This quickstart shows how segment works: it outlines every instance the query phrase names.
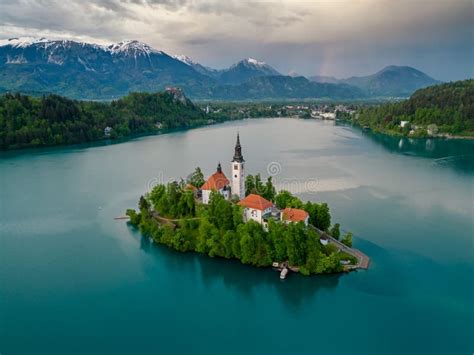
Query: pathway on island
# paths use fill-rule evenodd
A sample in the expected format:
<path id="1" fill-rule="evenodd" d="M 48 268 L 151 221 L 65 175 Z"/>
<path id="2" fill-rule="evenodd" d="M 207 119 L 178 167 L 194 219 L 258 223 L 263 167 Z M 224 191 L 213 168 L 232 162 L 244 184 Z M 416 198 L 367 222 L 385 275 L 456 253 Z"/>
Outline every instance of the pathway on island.
<path id="1" fill-rule="evenodd" d="M 353 256 L 357 259 L 357 265 L 347 265 L 347 269 L 351 270 L 352 269 L 368 269 L 370 262 L 370 258 L 365 254 L 359 250 L 347 246 L 338 240 L 334 238 L 325 232 L 319 229 L 312 225 L 309 225 L 312 229 L 319 233 L 320 236 L 323 236 L 328 239 L 330 243 L 334 244 L 341 250 Z"/>

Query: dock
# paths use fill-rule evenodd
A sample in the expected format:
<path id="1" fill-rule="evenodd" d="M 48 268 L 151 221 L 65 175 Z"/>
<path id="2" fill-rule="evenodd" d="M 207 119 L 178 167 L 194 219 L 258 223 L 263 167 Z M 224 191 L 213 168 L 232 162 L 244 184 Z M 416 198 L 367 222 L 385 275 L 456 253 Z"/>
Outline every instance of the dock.
<path id="1" fill-rule="evenodd" d="M 295 266 L 290 266 L 288 262 L 289 261 L 285 261 L 280 263 L 278 262 L 274 262 L 272 263 L 272 267 L 277 270 L 280 271 L 280 279 L 285 279 L 288 274 L 289 271 L 296 272 L 296 273 L 299 272 L 299 267 Z"/>

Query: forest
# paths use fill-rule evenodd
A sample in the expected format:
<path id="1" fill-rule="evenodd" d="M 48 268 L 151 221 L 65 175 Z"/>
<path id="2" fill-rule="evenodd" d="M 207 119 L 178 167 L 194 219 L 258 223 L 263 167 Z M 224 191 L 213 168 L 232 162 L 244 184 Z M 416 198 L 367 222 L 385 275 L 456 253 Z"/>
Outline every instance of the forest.
<path id="1" fill-rule="evenodd" d="M 343 267 L 339 261 L 344 260 L 356 261 L 350 255 L 340 252 L 333 244 L 323 245 L 319 242 L 319 235 L 315 230 L 308 228 L 301 222 L 288 224 L 270 220 L 268 232 L 264 230 L 261 225 L 253 221 L 243 223 L 241 206 L 228 200 L 218 193 L 212 193 L 209 205 L 196 202 L 195 191 L 190 187 L 189 182 L 201 181 L 199 167 L 189 181 L 174 182 L 167 185 L 158 184 L 145 196 L 140 197 L 137 211 L 133 209 L 126 210 L 130 219 L 130 223 L 138 228 L 144 237 L 148 237 L 158 244 L 162 244 L 181 252 L 198 252 L 209 256 L 240 260 L 244 264 L 260 267 L 268 267 L 275 261 L 288 261 L 290 265 L 299 266 L 301 273 L 305 275 L 325 273 L 341 272 Z M 292 207 L 305 209 L 310 214 L 310 223 L 322 230 L 328 231 L 338 240 L 340 236 L 339 223 L 331 227 L 331 217 L 327 204 L 305 203 L 287 191 L 282 191 L 273 195 L 273 201 L 279 208 Z M 257 189 L 275 191 L 270 178 L 265 185 L 258 185 L 261 178 L 253 176 L 253 185 L 246 185 L 247 193 L 255 193 Z M 348 232 L 341 240 L 347 245 L 352 246 L 352 234 Z"/>
<path id="2" fill-rule="evenodd" d="M 105 139 L 116 139 L 148 133 L 155 133 L 167 130 L 190 127 L 206 124 L 208 120 L 204 112 L 187 99 L 168 92 L 158 93 L 132 93 L 118 100 L 108 102 L 78 101 L 55 95 L 50 95 L 37 98 L 19 94 L 12 94 L 8 93 L 0 97 L 0 150 L 27 148 L 84 143 Z"/>
<path id="3" fill-rule="evenodd" d="M 466 80 L 431 86 L 418 90 L 407 100 L 395 103 L 389 103 L 374 107 L 364 107 L 354 116 L 353 121 L 363 127 L 371 128 L 376 131 L 398 135 L 408 135 L 419 137 L 443 135 L 474 136 L 474 80 Z M 407 124 L 401 125 L 401 121 L 407 121 Z"/>

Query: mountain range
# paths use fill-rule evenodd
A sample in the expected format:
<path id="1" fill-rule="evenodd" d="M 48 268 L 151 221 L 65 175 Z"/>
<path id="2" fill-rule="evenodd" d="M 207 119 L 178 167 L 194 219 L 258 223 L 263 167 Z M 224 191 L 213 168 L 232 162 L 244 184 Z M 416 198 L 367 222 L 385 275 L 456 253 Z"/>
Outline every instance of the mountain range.
<path id="1" fill-rule="evenodd" d="M 408 97 L 415 91 L 421 88 L 436 84 L 440 82 L 430 77 L 426 74 L 414 68 L 406 66 L 396 66 L 392 65 L 386 67 L 374 74 L 366 76 L 355 76 L 345 79 L 337 79 L 333 77 L 323 76 L 316 76 L 310 77 L 310 80 L 321 83 L 331 83 L 335 84 L 342 83 L 358 87 L 364 90 L 370 96 L 399 96 Z"/>
<path id="2" fill-rule="evenodd" d="M 106 46 L 68 40 L 53 40 L 45 38 L 13 38 L 0 41 L 0 92 L 15 91 L 33 94 L 58 93 L 72 98 L 89 99 L 111 99 L 123 96 L 132 91 L 158 91 L 170 86 L 180 86 L 190 98 L 199 99 L 240 100 L 330 98 L 339 99 L 351 99 L 384 96 L 408 96 L 415 90 L 438 82 L 422 72 L 410 67 L 389 66 L 375 74 L 363 77 L 353 77 L 341 80 L 330 77 L 310 77 L 283 75 L 266 63 L 250 58 L 242 60 L 228 68 L 219 70 L 204 66 L 183 55 L 170 55 L 141 42 L 133 40 L 120 42 Z"/>

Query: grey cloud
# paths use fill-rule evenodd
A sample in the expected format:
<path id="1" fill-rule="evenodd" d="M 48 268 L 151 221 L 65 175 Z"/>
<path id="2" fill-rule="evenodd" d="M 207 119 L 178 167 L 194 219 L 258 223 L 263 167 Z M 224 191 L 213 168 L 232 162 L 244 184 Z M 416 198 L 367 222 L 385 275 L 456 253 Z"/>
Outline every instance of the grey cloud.
<path id="1" fill-rule="evenodd" d="M 196 0 L 69 0 L 0 0 L 0 38 L 22 35 L 57 35 L 111 42 L 126 38 L 141 40 L 167 52 L 187 54 L 205 64 L 223 67 L 243 57 L 252 56 L 267 61 L 283 73 L 293 69 L 304 74 L 320 74 L 342 76 L 349 74 L 364 74 L 388 64 L 414 65 L 441 79 L 472 76 L 473 48 L 473 4 L 471 0 L 450 1 L 446 0 L 414 1 L 362 0 L 314 1 L 302 2 L 298 1 Z"/>

